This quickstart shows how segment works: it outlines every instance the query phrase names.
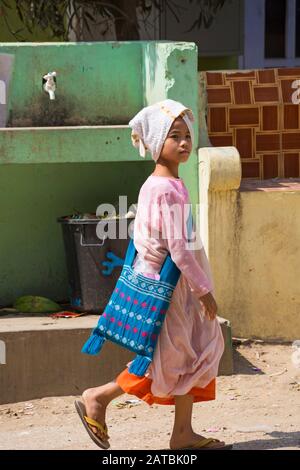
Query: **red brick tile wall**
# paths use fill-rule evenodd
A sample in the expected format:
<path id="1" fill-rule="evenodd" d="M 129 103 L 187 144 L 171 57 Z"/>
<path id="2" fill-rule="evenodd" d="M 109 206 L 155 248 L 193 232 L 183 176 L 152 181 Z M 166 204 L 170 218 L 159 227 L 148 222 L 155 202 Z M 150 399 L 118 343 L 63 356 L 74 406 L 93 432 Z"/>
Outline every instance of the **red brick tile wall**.
<path id="1" fill-rule="evenodd" d="M 296 89 L 292 86 L 295 80 L 300 80 L 300 68 L 280 68 L 276 69 L 255 70 L 243 72 L 202 72 L 206 86 L 208 104 L 207 109 L 207 124 L 210 141 L 215 146 L 236 146 L 241 156 L 243 178 L 252 178 L 267 179 L 276 177 L 285 178 L 300 178 L 300 105 L 292 103 L 292 96 Z"/>

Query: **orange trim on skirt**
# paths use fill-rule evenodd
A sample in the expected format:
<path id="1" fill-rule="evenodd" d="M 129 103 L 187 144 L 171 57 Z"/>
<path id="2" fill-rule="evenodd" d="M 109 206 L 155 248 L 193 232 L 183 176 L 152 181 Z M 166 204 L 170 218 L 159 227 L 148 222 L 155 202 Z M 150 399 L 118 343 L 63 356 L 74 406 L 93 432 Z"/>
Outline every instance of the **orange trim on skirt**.
<path id="1" fill-rule="evenodd" d="M 151 392 L 151 388 L 152 380 L 146 377 L 139 377 L 128 372 L 128 368 L 127 368 L 119 374 L 116 380 L 117 384 L 121 387 L 124 392 L 128 394 L 134 395 L 141 399 L 150 405 L 154 403 L 164 405 L 175 405 L 175 400 L 173 396 L 163 397 L 156 397 Z M 187 393 L 194 396 L 194 402 L 207 401 L 215 399 L 215 389 L 216 381 L 214 378 L 205 388 L 194 387 Z"/>

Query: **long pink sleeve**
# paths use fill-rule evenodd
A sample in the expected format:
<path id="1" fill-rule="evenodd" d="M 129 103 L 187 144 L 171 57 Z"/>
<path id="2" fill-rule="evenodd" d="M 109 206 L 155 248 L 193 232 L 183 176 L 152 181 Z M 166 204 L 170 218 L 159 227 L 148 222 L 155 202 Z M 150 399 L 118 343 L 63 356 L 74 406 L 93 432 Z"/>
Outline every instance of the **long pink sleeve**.
<path id="1" fill-rule="evenodd" d="M 196 296 L 200 297 L 213 290 L 213 286 L 198 262 L 195 256 L 194 251 L 188 248 L 188 242 L 186 224 L 186 219 L 184 216 L 184 208 L 185 202 L 178 192 L 174 191 L 170 191 L 159 196 L 160 215 L 161 214 L 159 227 L 168 250 L 172 259 L 186 278 L 192 291 Z"/>

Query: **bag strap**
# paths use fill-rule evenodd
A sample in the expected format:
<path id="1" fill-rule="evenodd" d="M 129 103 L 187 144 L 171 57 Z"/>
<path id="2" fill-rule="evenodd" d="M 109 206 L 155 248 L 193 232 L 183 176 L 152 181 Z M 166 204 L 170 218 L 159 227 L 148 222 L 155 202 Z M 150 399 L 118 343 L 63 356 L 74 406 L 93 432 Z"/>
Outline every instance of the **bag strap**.
<path id="1" fill-rule="evenodd" d="M 133 239 L 131 237 L 127 248 L 124 264 L 130 266 L 131 268 L 136 255 L 136 251 L 137 251 L 134 245 Z"/>
<path id="2" fill-rule="evenodd" d="M 177 281 L 180 274 L 180 271 L 176 265 L 173 261 L 169 253 L 168 253 L 162 265 L 160 272 L 159 271 L 161 281 L 166 281 L 172 284 L 176 284 Z M 134 243 L 133 239 L 131 237 L 127 250 L 124 265 L 127 265 L 131 267 L 136 256 L 137 252 Z"/>

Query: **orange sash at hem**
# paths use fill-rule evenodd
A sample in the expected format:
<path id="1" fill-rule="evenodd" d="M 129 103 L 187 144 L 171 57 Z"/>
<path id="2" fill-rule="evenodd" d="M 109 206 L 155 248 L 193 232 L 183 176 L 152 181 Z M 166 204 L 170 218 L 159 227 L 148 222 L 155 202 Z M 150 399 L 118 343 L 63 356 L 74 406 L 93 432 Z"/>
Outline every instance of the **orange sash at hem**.
<path id="1" fill-rule="evenodd" d="M 137 396 L 140 399 L 151 405 L 155 403 L 163 405 L 175 405 L 175 400 L 173 396 L 163 397 L 156 397 L 151 392 L 151 388 L 152 380 L 146 377 L 137 377 L 136 375 L 128 373 L 128 368 L 127 368 L 119 374 L 116 380 L 117 383 L 125 393 Z M 214 378 L 205 388 L 194 387 L 187 393 L 194 396 L 194 402 L 207 401 L 215 399 L 215 389 L 216 381 Z"/>

